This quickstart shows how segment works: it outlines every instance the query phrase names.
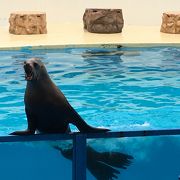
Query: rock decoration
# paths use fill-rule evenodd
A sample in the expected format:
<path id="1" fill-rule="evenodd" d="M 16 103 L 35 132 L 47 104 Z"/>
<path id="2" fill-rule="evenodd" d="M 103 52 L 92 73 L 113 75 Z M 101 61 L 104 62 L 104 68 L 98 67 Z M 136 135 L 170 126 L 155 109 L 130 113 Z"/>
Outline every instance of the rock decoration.
<path id="1" fill-rule="evenodd" d="M 180 34 L 180 11 L 179 13 L 177 12 L 165 12 L 167 13 L 163 13 L 162 20 L 161 30 L 159 31 L 166 33 L 176 34 Z"/>
<path id="2" fill-rule="evenodd" d="M 84 14 L 83 17 L 84 29 L 85 29 L 90 32 L 95 33 L 121 33 L 124 23 L 122 11 L 122 9 L 86 9 Z"/>
<path id="3" fill-rule="evenodd" d="M 46 13 L 42 12 L 15 12 L 10 14 L 9 22 L 10 24 L 9 28 L 9 32 L 12 34 L 21 35 L 40 34 L 45 34 L 47 33 L 46 22 Z"/>

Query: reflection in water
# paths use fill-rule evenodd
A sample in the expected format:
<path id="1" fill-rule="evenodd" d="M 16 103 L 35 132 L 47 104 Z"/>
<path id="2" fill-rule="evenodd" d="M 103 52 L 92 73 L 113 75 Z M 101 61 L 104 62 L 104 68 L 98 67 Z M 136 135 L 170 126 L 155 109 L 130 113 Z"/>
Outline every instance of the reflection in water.
<path id="1" fill-rule="evenodd" d="M 82 57 L 87 58 L 93 57 L 96 56 L 94 57 L 101 56 L 119 56 L 123 55 L 132 56 L 139 56 L 140 54 L 140 52 L 138 51 L 131 51 L 133 50 L 129 51 L 117 50 L 118 49 L 113 50 L 103 49 L 104 50 L 100 49 L 98 51 L 94 50 L 93 51 L 91 50 L 85 50 L 87 51 L 83 52 Z"/>
<path id="2" fill-rule="evenodd" d="M 88 73 L 88 81 L 94 83 L 94 81 L 91 81 L 95 78 L 98 82 L 100 79 L 102 83 L 104 79 L 111 78 L 116 80 L 115 76 L 121 76 L 121 75 L 123 72 L 122 61 L 121 57 L 123 54 L 123 52 L 121 51 L 105 50 L 107 49 L 101 50 L 103 49 L 97 49 L 95 50 L 87 50 L 83 52 L 82 51 L 82 55 L 84 63 L 86 63 L 86 66 L 79 67 L 82 69 L 83 68 L 86 73 L 87 75 Z"/>
<path id="3" fill-rule="evenodd" d="M 97 51 L 87 50 L 82 53 L 82 57 L 87 58 L 95 57 L 100 56 L 110 56 L 115 55 L 119 56 L 123 55 L 123 51 L 119 51 L 115 50 L 114 51 L 110 50 L 112 51 L 106 50 L 102 50 L 102 49 Z"/>
<path id="4" fill-rule="evenodd" d="M 131 163 L 133 157 L 129 155 L 123 153 L 107 151 L 105 152 L 99 152 L 89 146 L 87 146 L 87 168 L 97 180 L 110 180 L 116 178 L 118 178 L 118 174 L 120 174 L 120 170 L 118 168 L 126 169 Z M 72 146 L 70 147 L 66 147 L 66 148 L 58 146 L 54 146 L 55 149 L 59 150 L 64 157 L 70 160 L 72 160 L 73 152 Z"/>
<path id="5" fill-rule="evenodd" d="M 87 50 L 83 52 L 81 56 L 83 57 L 84 61 L 88 63 L 90 65 L 96 65 L 94 66 L 101 65 L 105 65 L 103 66 L 112 65 L 114 62 L 114 65 L 118 65 L 121 61 L 122 63 L 121 56 L 122 54 L 123 56 L 123 52 L 121 51 L 116 51 L 102 50 L 96 49 L 98 50 Z"/>
<path id="6" fill-rule="evenodd" d="M 90 78 L 89 80 L 93 77 L 95 77 L 97 80 L 102 79 L 100 80 L 104 79 L 104 80 L 108 77 L 112 77 L 112 80 L 116 80 L 116 81 L 120 82 L 121 79 L 125 77 L 123 76 L 124 72 L 124 68 L 123 61 L 121 57 L 122 56 L 138 56 L 140 55 L 139 52 L 135 51 L 127 51 L 116 49 L 109 49 L 103 48 L 105 49 L 99 48 L 101 49 L 96 48 L 98 49 L 89 49 L 82 52 L 81 55 L 84 61 L 85 64 L 86 62 L 86 66 L 83 66 L 79 68 L 86 70 L 86 73 L 88 73 Z"/>

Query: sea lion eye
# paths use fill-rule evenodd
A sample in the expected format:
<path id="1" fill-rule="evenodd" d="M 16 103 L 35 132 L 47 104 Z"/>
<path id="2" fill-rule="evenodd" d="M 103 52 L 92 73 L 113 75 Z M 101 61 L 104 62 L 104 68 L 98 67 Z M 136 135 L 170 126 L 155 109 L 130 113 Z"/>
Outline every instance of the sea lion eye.
<path id="1" fill-rule="evenodd" d="M 38 63 L 34 62 L 33 64 L 35 68 L 39 66 Z"/>

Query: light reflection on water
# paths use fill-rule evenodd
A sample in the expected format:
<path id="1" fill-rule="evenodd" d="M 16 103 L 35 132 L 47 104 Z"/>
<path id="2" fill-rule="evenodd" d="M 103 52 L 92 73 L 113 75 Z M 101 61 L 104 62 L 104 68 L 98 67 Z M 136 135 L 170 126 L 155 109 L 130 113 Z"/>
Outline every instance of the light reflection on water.
<path id="1" fill-rule="evenodd" d="M 24 73 L 22 65 L 23 61 L 32 57 L 39 57 L 44 62 L 51 77 L 56 84 L 64 93 L 72 105 L 89 124 L 100 127 L 107 127 L 113 130 L 155 129 L 166 128 L 180 128 L 180 49 L 173 47 L 155 47 L 153 48 L 126 48 L 116 49 L 94 48 L 68 48 L 62 49 L 40 50 L 22 49 L 19 51 L 0 51 L 0 135 L 5 135 L 14 130 L 26 128 L 26 119 L 24 109 L 23 99 L 26 83 L 24 79 Z"/>

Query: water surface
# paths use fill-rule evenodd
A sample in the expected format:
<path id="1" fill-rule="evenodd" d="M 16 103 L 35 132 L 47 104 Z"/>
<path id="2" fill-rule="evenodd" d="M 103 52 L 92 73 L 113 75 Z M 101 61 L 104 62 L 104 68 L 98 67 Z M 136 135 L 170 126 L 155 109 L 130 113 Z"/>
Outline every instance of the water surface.
<path id="1" fill-rule="evenodd" d="M 32 57 L 39 57 L 44 62 L 51 77 L 55 83 L 65 95 L 71 104 L 88 123 L 94 126 L 109 128 L 114 131 L 129 130 L 180 128 L 180 48 L 172 47 L 154 47 L 152 48 L 76 48 L 55 49 L 33 50 L 24 48 L 18 51 L 0 51 L 0 135 L 6 135 L 12 131 L 26 128 L 26 116 L 25 116 L 23 99 L 26 83 L 24 79 L 23 61 Z"/>

